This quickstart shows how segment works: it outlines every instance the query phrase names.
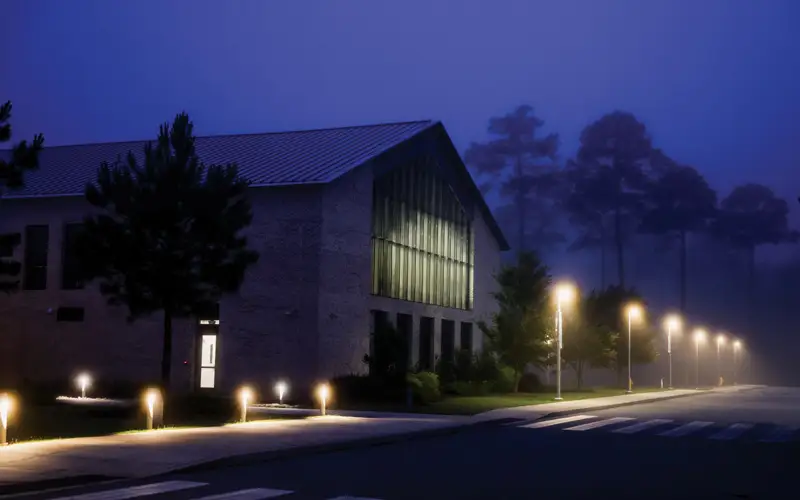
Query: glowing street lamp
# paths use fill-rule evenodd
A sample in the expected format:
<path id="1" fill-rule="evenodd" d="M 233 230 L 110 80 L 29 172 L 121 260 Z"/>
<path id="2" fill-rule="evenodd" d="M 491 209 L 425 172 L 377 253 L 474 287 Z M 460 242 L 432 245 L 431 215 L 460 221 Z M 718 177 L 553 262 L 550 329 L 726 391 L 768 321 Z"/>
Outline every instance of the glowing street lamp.
<path id="1" fill-rule="evenodd" d="M 154 426 L 155 414 L 156 407 L 161 400 L 161 396 L 160 392 L 156 389 L 148 389 L 145 394 L 145 400 L 147 415 L 147 430 L 153 430 Z"/>
<path id="2" fill-rule="evenodd" d="M 665 325 L 667 332 L 667 346 L 669 365 L 669 389 L 673 389 L 673 379 L 672 356 L 672 337 L 673 333 L 677 332 L 681 329 L 682 323 L 681 319 L 678 315 L 672 314 L 665 319 Z"/>
<path id="3" fill-rule="evenodd" d="M 76 382 L 81 392 L 81 398 L 86 398 L 86 390 L 91 384 L 91 378 L 87 373 L 82 373 L 76 377 Z"/>
<path id="4" fill-rule="evenodd" d="M 279 404 L 283 404 L 283 399 L 287 391 L 287 385 L 284 381 L 280 381 L 276 383 L 275 387 L 275 391 L 278 395 L 279 400 Z"/>
<path id="5" fill-rule="evenodd" d="M 12 408 L 12 401 L 10 395 L 3 393 L 5 394 L 0 394 L 0 446 L 8 445 L 8 435 L 7 433 L 9 418 Z"/>
<path id="6" fill-rule="evenodd" d="M 239 391 L 239 397 L 241 413 L 241 422 L 247 422 L 247 414 L 248 404 L 253 401 L 253 391 L 248 387 L 242 387 Z"/>
<path id="7" fill-rule="evenodd" d="M 557 391 L 555 401 L 562 401 L 561 390 L 561 351 L 563 347 L 563 308 L 574 300 L 576 294 L 574 285 L 568 283 L 561 283 L 556 285 L 555 290 L 556 310 L 557 350 L 556 358 L 557 370 Z"/>
<path id="8" fill-rule="evenodd" d="M 631 303 L 626 306 L 626 313 L 628 325 L 628 388 L 626 392 L 628 394 L 632 394 L 632 383 L 631 360 L 631 354 L 632 324 L 634 320 L 639 320 L 643 315 L 643 308 L 637 303 Z"/>
<path id="9" fill-rule="evenodd" d="M 737 353 L 742 349 L 742 344 L 740 340 L 735 340 L 733 343 L 733 383 L 735 386 L 737 383 L 737 373 L 738 369 L 737 360 Z"/>
<path id="10" fill-rule="evenodd" d="M 330 395 L 330 387 L 326 384 L 321 384 L 318 388 L 318 396 L 320 400 L 321 415 L 326 415 L 326 409 L 327 405 Z"/>
<path id="11" fill-rule="evenodd" d="M 716 338 L 717 358 L 717 365 L 718 377 L 719 385 L 722 385 L 723 378 L 722 375 L 721 350 L 721 346 L 725 344 L 726 340 L 725 335 L 720 333 Z"/>
<path id="12" fill-rule="evenodd" d="M 699 348 L 700 344 L 706 340 L 706 333 L 704 329 L 699 328 L 694 331 L 694 337 L 696 352 L 696 365 L 695 369 L 696 375 L 696 388 L 699 389 Z"/>

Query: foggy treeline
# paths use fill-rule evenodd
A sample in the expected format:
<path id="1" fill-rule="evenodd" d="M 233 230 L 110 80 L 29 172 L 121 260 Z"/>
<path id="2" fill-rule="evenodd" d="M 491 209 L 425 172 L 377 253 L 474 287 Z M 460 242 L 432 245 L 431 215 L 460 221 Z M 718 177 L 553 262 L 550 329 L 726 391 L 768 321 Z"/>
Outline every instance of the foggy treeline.
<path id="1" fill-rule="evenodd" d="M 730 192 L 718 192 L 704 177 L 702 165 L 688 165 L 658 147 L 657 137 L 651 137 L 641 118 L 618 110 L 607 114 L 583 128 L 577 151 L 561 151 L 558 133 L 546 132 L 545 122 L 529 105 L 521 105 L 507 115 L 489 119 L 487 140 L 470 144 L 463 156 L 485 195 L 497 200 L 493 210 L 513 248 L 510 257 L 522 250 L 536 251 L 557 275 L 574 278 L 585 289 L 603 289 L 613 284 L 636 288 L 646 297 L 649 308 L 657 314 L 672 310 L 680 311 L 690 322 L 699 321 L 714 331 L 728 331 L 746 340 L 765 382 L 777 380 L 800 382 L 789 353 L 796 350 L 795 332 L 800 324 L 796 310 L 800 303 L 800 255 L 782 264 L 758 257 L 765 246 L 795 244 L 800 234 L 788 225 L 789 202 L 775 195 L 771 187 L 759 183 L 755 170 L 752 181 L 733 188 Z"/>

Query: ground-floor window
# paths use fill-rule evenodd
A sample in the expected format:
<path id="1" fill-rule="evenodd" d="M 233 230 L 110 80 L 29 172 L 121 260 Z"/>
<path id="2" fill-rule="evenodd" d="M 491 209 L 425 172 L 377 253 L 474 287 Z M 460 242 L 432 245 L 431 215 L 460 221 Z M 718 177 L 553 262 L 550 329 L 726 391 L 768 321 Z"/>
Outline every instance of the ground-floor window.
<path id="1" fill-rule="evenodd" d="M 468 322 L 462 322 L 460 325 L 461 332 L 460 330 L 461 349 L 471 352 L 473 351 L 473 324 Z"/>
<path id="2" fill-rule="evenodd" d="M 405 369 L 409 368 L 411 364 L 411 349 L 413 345 L 413 318 L 410 314 L 397 313 L 397 332 L 405 341 L 403 354 L 403 358 L 401 361 L 401 366 Z"/>
<path id="3" fill-rule="evenodd" d="M 433 367 L 433 362 L 434 326 L 434 318 L 428 317 L 420 317 L 419 348 L 419 370 L 431 370 Z"/>
<path id="4" fill-rule="evenodd" d="M 455 356 L 455 323 L 451 320 L 441 320 L 441 359 L 443 360 L 452 361 Z"/>

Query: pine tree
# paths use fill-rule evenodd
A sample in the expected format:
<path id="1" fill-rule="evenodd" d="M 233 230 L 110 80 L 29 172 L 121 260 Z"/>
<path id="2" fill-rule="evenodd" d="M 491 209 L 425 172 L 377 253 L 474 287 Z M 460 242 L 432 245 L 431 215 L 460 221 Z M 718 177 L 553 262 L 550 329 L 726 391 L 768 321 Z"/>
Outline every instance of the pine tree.
<path id="1" fill-rule="evenodd" d="M 157 142 L 145 145 L 142 165 L 130 151 L 125 162 L 101 165 L 96 183 L 87 184 L 85 198 L 101 213 L 84 218 L 84 230 L 78 242 L 78 252 L 86 279 L 97 279 L 110 304 L 127 305 L 130 321 L 159 311 L 163 312 L 161 379 L 164 389 L 169 390 L 171 367 L 173 318 L 189 316 L 212 307 L 224 293 L 236 291 L 242 283 L 246 269 L 258 260 L 258 254 L 247 248 L 247 240 L 241 233 L 252 221 L 252 210 L 247 195 L 248 182 L 240 177 L 235 164 L 205 166 L 196 154 L 192 123 L 187 114 L 179 114 L 171 126 L 162 124 Z"/>
<path id="2" fill-rule="evenodd" d="M 44 142 L 44 137 L 40 134 L 35 136 L 32 142 L 22 141 L 13 146 L 7 155 L 0 154 L 0 199 L 9 190 L 23 187 L 25 172 L 38 168 L 38 157 Z M 0 291 L 9 293 L 18 289 L 21 263 L 10 258 L 13 254 L 13 249 L 21 243 L 21 233 L 0 234 Z M 8 101 L 0 107 L 0 143 L 9 142 L 13 133 L 9 122 L 11 117 L 12 103 Z"/>

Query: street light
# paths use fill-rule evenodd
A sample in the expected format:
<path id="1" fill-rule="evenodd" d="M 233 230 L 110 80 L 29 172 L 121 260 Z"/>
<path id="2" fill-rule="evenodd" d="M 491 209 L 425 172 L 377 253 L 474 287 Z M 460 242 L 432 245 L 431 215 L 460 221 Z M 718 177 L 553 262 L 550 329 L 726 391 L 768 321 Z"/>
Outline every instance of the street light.
<path id="1" fill-rule="evenodd" d="M 699 328 L 694 331 L 694 336 L 696 351 L 696 388 L 699 389 L 699 347 L 700 343 L 704 342 L 706 338 L 706 333 L 704 329 Z"/>
<path id="2" fill-rule="evenodd" d="M 556 359 L 557 363 L 557 391 L 555 401 L 562 401 L 561 388 L 561 351 L 563 347 L 563 314 L 562 310 L 565 305 L 573 301 L 575 297 L 575 287 L 569 283 L 558 283 L 555 288 L 556 310 L 557 347 Z"/>
<path id="3" fill-rule="evenodd" d="M 723 380 L 722 376 L 721 353 L 721 346 L 725 344 L 726 338 L 724 334 L 719 334 L 716 339 L 717 355 L 717 363 L 718 379 L 719 385 L 722 385 L 722 380 Z"/>
<path id="4" fill-rule="evenodd" d="M 675 314 L 668 315 L 665 320 L 665 324 L 667 332 L 667 346 L 669 366 L 669 389 L 673 389 L 672 350 L 672 345 L 671 341 L 673 333 L 678 331 L 681 329 L 682 323 L 681 318 Z"/>
<path id="5" fill-rule="evenodd" d="M 76 382 L 80 389 L 81 393 L 81 398 L 84 399 L 86 398 L 86 391 L 87 387 L 91 384 L 91 377 L 86 373 L 80 373 L 76 378 Z"/>
<path id="6" fill-rule="evenodd" d="M 632 324 L 633 320 L 639 320 L 643 314 L 643 308 L 637 303 L 631 303 L 626 306 L 626 312 L 628 324 L 628 388 L 626 392 L 628 394 L 632 394 L 632 384 L 631 361 L 631 340 Z"/>
<path id="7" fill-rule="evenodd" d="M 733 385 L 737 385 L 737 352 L 741 349 L 742 345 L 741 340 L 735 340 L 733 343 L 733 381 Z"/>

